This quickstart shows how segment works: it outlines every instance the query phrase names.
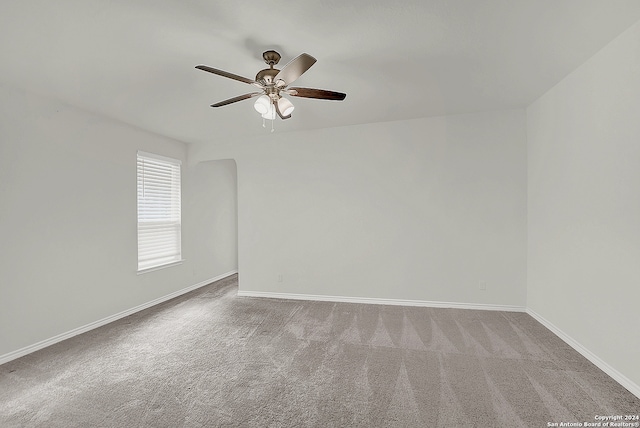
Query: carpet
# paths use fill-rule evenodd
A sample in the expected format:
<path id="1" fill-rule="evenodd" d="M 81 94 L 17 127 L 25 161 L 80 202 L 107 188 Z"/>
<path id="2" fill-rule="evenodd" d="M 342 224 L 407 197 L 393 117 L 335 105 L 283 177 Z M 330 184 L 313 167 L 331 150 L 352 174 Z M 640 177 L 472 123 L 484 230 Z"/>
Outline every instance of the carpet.
<path id="1" fill-rule="evenodd" d="M 0 427 L 548 427 L 549 423 L 596 422 L 596 415 L 639 414 L 639 400 L 526 313 L 282 300 L 238 297 L 236 275 L 0 366 Z"/>

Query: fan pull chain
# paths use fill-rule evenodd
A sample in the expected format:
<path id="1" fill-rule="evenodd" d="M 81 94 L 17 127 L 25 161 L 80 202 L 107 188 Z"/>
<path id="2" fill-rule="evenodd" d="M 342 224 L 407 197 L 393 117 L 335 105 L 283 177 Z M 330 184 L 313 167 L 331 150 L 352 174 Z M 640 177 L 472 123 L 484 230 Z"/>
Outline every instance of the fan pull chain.
<path id="1" fill-rule="evenodd" d="M 266 128 L 265 119 L 263 116 L 262 121 L 262 127 L 265 128 Z"/>
<path id="2" fill-rule="evenodd" d="M 274 121 L 272 118 L 271 123 L 271 131 L 269 131 L 273 133 L 274 131 Z"/>

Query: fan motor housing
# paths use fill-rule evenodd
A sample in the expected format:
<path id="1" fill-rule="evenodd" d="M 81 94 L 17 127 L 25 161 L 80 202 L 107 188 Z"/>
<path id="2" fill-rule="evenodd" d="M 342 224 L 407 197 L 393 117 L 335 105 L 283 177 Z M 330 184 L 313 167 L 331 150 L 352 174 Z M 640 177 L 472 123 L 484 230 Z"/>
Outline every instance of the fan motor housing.
<path id="1" fill-rule="evenodd" d="M 268 69 L 264 69 L 258 72 L 256 76 L 255 80 L 259 82 L 263 82 L 266 84 L 270 84 L 274 83 L 274 79 L 277 74 L 278 74 L 280 70 L 274 68 L 270 68 Z"/>

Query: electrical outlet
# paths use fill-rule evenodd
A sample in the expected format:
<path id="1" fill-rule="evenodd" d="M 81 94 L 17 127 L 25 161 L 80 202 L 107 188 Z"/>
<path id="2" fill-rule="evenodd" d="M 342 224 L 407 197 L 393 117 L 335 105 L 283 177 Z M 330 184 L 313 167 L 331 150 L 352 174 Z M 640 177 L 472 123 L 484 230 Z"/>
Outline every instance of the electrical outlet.
<path id="1" fill-rule="evenodd" d="M 487 284 L 486 281 L 482 280 L 480 281 L 479 282 L 479 289 L 485 291 L 486 289 Z"/>

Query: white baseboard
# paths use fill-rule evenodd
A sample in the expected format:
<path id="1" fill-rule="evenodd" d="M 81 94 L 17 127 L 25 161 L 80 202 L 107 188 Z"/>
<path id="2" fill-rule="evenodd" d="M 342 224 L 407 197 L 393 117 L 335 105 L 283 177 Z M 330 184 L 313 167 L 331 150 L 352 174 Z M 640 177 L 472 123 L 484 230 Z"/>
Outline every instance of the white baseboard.
<path id="1" fill-rule="evenodd" d="M 531 309 L 527 307 L 526 312 L 555 334 L 570 346 L 624 387 L 637 397 L 640 398 L 640 385 L 635 383 L 605 362 L 592 352 L 552 323 Z"/>
<path id="2" fill-rule="evenodd" d="M 358 303 L 388 305 L 410 306 L 444 308 L 505 311 L 512 312 L 525 312 L 525 307 L 521 306 L 468 303 L 447 302 L 433 301 L 410 300 L 357 297 L 301 294 L 284 293 L 238 290 L 238 296 L 245 297 L 254 297 L 297 300 L 322 301 L 352 303 Z"/>
<path id="3" fill-rule="evenodd" d="M 237 270 L 234 270 L 177 291 L 129 309 L 88 324 L 44 340 L 20 349 L 0 356 L 0 365 L 67 339 L 102 326 L 135 313 L 172 299 L 179 296 L 237 273 Z"/>

